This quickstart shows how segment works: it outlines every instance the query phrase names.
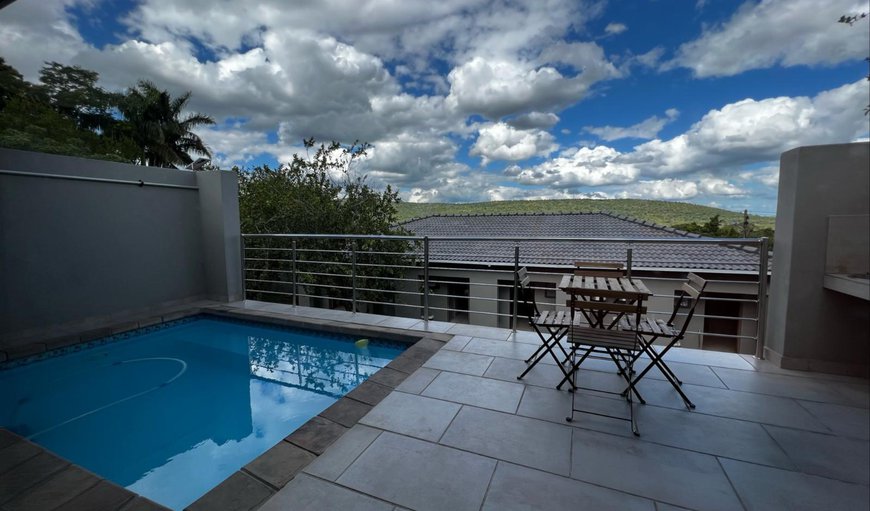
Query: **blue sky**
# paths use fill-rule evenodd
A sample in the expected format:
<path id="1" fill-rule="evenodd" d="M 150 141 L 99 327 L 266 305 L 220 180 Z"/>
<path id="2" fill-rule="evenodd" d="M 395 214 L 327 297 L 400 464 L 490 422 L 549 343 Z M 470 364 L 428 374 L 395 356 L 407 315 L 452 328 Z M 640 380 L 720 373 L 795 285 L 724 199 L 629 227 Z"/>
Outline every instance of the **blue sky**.
<path id="1" fill-rule="evenodd" d="M 107 88 L 122 89 L 145 77 L 174 93 L 193 91 L 192 108 L 217 118 L 218 125 L 200 132 L 223 168 L 287 161 L 305 138 L 369 141 L 375 147 L 355 171 L 367 174 L 371 184 L 397 186 L 404 200 L 454 202 L 539 198 L 646 198 L 692 202 L 763 214 L 774 214 L 779 154 L 795 146 L 851 142 L 868 138 L 870 123 L 862 110 L 870 101 L 865 58 L 870 52 L 870 26 L 865 18 L 852 27 L 835 22 L 843 14 L 870 11 L 868 1 L 763 0 L 742 3 L 722 0 L 618 1 L 542 0 L 505 1 L 325 0 L 321 2 L 265 0 L 255 3 L 206 0 L 18 0 L 0 12 L 0 54 L 33 81 L 42 61 L 54 60 L 97 70 Z"/>

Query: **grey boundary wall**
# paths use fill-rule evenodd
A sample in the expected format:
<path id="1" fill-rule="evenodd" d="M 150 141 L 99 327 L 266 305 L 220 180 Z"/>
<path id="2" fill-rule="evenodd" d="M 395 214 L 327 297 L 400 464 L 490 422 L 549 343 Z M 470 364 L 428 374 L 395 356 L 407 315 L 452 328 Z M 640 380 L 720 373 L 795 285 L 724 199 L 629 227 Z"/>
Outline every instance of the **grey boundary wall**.
<path id="1" fill-rule="evenodd" d="M 0 338 L 14 338 L 61 325 L 121 314 L 137 313 L 165 305 L 203 299 L 230 301 L 242 298 L 237 175 L 232 172 L 197 172 L 139 166 L 0 148 Z"/>

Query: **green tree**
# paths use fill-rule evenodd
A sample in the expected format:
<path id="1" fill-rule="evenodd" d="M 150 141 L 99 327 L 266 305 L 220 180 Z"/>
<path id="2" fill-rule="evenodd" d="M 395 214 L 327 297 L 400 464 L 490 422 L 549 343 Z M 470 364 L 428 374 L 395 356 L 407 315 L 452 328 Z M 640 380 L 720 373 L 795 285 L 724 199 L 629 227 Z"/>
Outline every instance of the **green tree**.
<path id="1" fill-rule="evenodd" d="M 20 73 L 13 67 L 7 64 L 4 59 L 0 56 L 0 111 L 14 98 L 25 95 L 29 88 L 29 83 L 25 81 Z"/>
<path id="2" fill-rule="evenodd" d="M 131 162 L 137 153 L 135 145 L 116 129 L 119 123 L 110 110 L 110 94 L 96 86 L 98 74 L 79 68 L 73 68 L 54 63 L 47 64 L 40 73 L 48 84 L 32 84 L 24 80 L 19 72 L 0 58 L 0 146 L 18 149 L 124 162 Z"/>
<path id="3" fill-rule="evenodd" d="M 724 225 L 721 220 L 718 214 L 712 216 L 708 221 L 703 224 L 699 224 L 695 222 L 672 225 L 673 227 L 687 232 L 699 234 L 703 236 L 726 238 L 753 237 L 769 237 L 773 242 L 774 232 L 773 228 L 758 228 L 754 224 L 750 223 L 748 211 L 745 210 L 743 216 L 743 222 L 739 225 Z"/>
<path id="4" fill-rule="evenodd" d="M 113 130 L 119 121 L 114 114 L 122 96 L 108 91 L 97 85 L 99 73 L 76 66 L 68 66 L 55 62 L 48 62 L 39 72 L 41 85 L 37 89 L 47 97 L 49 104 L 62 115 L 73 120 L 79 128 L 107 133 Z"/>
<path id="5" fill-rule="evenodd" d="M 20 95 L 11 99 L 0 112 L 0 147 L 107 160 L 130 163 L 132 157 L 137 151 L 135 145 L 128 139 L 116 139 L 100 135 L 92 131 L 80 129 L 73 120 L 62 115 L 45 103 L 26 95 Z"/>
<path id="6" fill-rule="evenodd" d="M 214 120 L 209 116 L 197 113 L 182 115 L 191 95 L 190 91 L 174 98 L 165 90 L 161 90 L 149 81 L 140 80 L 134 88 L 129 89 L 127 95 L 120 103 L 120 109 L 126 120 L 129 135 L 139 147 L 140 151 L 138 160 L 140 164 L 163 167 L 173 167 L 191 164 L 193 160 L 189 153 L 196 153 L 211 157 L 211 153 L 199 136 L 192 131 L 198 127 L 215 124 Z"/>
<path id="7" fill-rule="evenodd" d="M 354 166 L 366 154 L 367 144 L 344 147 L 336 142 L 317 145 L 312 138 L 304 142 L 306 149 L 315 151 L 313 156 L 295 154 L 291 161 L 274 169 L 264 165 L 239 173 L 240 185 L 239 200 L 242 231 L 246 233 L 362 234 L 395 235 L 408 234 L 405 230 L 396 226 L 398 194 L 388 186 L 383 192 L 370 187 L 363 177 L 354 177 Z M 359 240 L 308 239 L 297 242 L 297 258 L 298 282 L 305 285 L 304 294 L 349 300 L 352 281 L 350 275 L 354 253 L 358 265 L 357 282 L 359 301 L 393 301 L 395 285 L 391 278 L 403 276 L 403 270 L 395 267 L 408 264 L 408 254 L 412 247 L 404 241 L 386 240 Z M 283 298 L 288 302 L 291 297 L 274 293 L 291 293 L 290 243 L 285 240 L 265 239 L 250 239 L 245 242 L 248 248 L 249 266 L 255 269 L 246 276 L 258 282 L 248 287 L 266 291 L 261 295 L 272 300 Z"/>

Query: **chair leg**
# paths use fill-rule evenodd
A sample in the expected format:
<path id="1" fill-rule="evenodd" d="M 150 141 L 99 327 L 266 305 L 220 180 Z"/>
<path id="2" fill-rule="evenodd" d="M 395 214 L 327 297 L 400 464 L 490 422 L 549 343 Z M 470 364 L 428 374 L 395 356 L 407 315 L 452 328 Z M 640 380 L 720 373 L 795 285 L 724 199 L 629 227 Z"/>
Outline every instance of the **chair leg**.
<path id="1" fill-rule="evenodd" d="M 543 343 L 535 352 L 536 355 L 543 350 L 536 358 L 534 354 L 527 361 L 534 358 L 534 361 L 516 378 L 520 380 L 548 354 L 550 355 L 563 374 L 564 377 L 558 388 L 561 389 L 561 385 L 568 379 L 569 375 L 552 348 L 555 345 L 559 346 L 563 353 L 567 354 L 560 343 L 567 333 L 567 328 L 559 327 L 545 327 L 551 336 L 545 340 L 543 335 L 536 325 L 532 325 L 542 339 Z M 571 389 L 573 392 L 573 384 Z"/>
<path id="2" fill-rule="evenodd" d="M 572 392 L 576 389 L 576 380 L 570 379 L 575 376 L 580 365 L 589 355 L 593 351 L 590 347 L 576 363 L 572 359 L 569 371 L 557 386 L 557 390 L 561 390 L 562 386 L 566 383 L 570 383 L 572 387 L 569 391 Z M 576 358 L 576 352 L 577 348 L 575 345 L 572 349 L 572 356 Z"/>
<path id="3" fill-rule="evenodd" d="M 663 358 L 666 353 L 675 345 L 679 338 L 675 338 L 660 352 L 655 351 L 650 344 L 646 346 L 650 349 L 646 350 L 651 358 L 651 361 L 643 371 L 634 378 L 632 385 L 636 385 L 653 366 L 657 367 L 682 398 L 685 404 L 688 409 L 695 409 L 696 407 L 681 388 L 682 382 L 678 380 L 672 370 L 664 363 Z"/>
<path id="4" fill-rule="evenodd" d="M 571 391 L 572 396 L 571 399 L 571 406 L 570 415 L 566 417 L 566 422 L 572 422 L 576 405 L 575 401 L 577 392 L 576 391 L 576 378 L 577 368 L 579 365 L 579 361 L 575 366 L 572 362 L 572 368 L 570 382 L 571 385 L 574 390 Z M 575 349 L 572 349 L 572 355 L 576 358 L 576 346 Z M 560 389 L 563 382 L 561 382 L 558 388 Z M 583 358 L 588 355 L 588 351 L 587 353 Z"/>
<path id="5" fill-rule="evenodd" d="M 640 436 L 640 435 L 635 416 L 635 404 L 632 398 L 632 392 L 627 392 L 627 398 L 629 405 L 630 419 L 631 429 L 634 436 Z M 633 385 L 630 384 L 630 389 L 637 393 L 638 398 L 643 404 L 644 402 L 640 395 L 636 390 Z M 633 363 L 629 361 L 629 368 L 633 370 Z"/>

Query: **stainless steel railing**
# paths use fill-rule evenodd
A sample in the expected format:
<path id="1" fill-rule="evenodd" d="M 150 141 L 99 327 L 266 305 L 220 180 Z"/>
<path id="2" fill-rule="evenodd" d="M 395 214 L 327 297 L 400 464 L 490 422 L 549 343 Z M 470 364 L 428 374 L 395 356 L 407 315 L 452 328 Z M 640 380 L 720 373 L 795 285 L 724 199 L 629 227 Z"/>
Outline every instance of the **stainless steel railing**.
<path id="1" fill-rule="evenodd" d="M 709 332 L 704 328 L 690 328 L 687 333 L 697 335 L 702 347 L 705 337 L 754 341 L 756 357 L 763 357 L 769 262 L 768 238 L 715 239 L 707 238 L 649 239 L 645 238 L 561 238 L 447 237 L 290 234 L 244 234 L 242 250 L 242 263 L 246 298 L 300 305 L 341 308 L 357 313 L 365 311 L 431 320 L 439 319 L 517 329 L 520 305 L 515 270 L 525 265 L 533 279 L 532 289 L 547 296 L 544 303 L 561 308 L 556 284 L 560 275 L 570 270 L 573 260 L 612 261 L 617 258 L 653 289 L 649 313 L 668 317 L 673 310 L 661 304 L 675 295 L 662 289 L 675 289 L 690 270 L 705 275 L 715 295 L 704 295 L 702 301 L 734 304 L 748 315 L 728 315 L 697 311 L 694 320 L 703 325 L 709 320 L 737 321 L 738 333 Z M 721 260 L 698 260 L 686 247 L 728 247 Z M 556 253 L 541 253 L 543 243 L 560 248 Z M 660 310 L 652 308 L 652 300 L 658 298 Z"/>

